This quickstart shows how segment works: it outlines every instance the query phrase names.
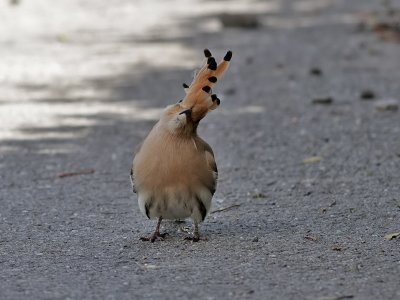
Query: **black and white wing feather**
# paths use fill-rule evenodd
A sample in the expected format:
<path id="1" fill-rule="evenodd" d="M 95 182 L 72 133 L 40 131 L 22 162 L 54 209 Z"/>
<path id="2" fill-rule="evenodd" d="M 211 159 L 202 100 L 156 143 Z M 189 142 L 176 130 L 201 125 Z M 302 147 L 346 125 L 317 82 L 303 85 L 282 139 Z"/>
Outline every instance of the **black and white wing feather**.
<path id="1" fill-rule="evenodd" d="M 131 185 L 132 183 L 132 189 L 133 193 L 137 193 L 135 186 L 135 181 L 133 169 L 133 165 L 130 172 Z"/>
<path id="2" fill-rule="evenodd" d="M 135 184 L 135 178 L 134 174 L 135 160 L 133 160 L 133 162 L 130 172 L 130 178 L 132 186 L 132 189 L 133 193 L 137 193 L 137 190 Z M 135 155 L 136 157 L 136 154 L 140 151 L 142 144 L 141 144 L 136 147 Z"/>

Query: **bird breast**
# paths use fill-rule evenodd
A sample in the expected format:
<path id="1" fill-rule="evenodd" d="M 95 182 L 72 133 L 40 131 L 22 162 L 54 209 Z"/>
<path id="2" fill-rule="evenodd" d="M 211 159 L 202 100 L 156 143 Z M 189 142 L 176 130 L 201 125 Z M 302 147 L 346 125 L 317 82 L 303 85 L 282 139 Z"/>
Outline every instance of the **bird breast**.
<path id="1" fill-rule="evenodd" d="M 213 172 L 208 165 L 205 151 L 197 147 L 195 139 L 164 134 L 154 134 L 152 131 L 144 142 L 139 152 L 136 156 L 134 162 L 135 184 L 138 191 L 142 190 L 151 191 L 163 190 L 170 187 L 195 188 L 202 185 L 208 185 L 214 180 L 214 176 Z"/>
<path id="2" fill-rule="evenodd" d="M 185 218 L 191 216 L 197 223 L 203 220 L 211 205 L 211 200 L 213 193 L 209 186 L 215 187 L 215 182 L 216 178 L 214 172 L 210 168 L 207 161 L 207 155 L 204 149 L 197 147 L 195 138 L 182 138 L 178 136 L 162 135 L 158 135 L 151 133 L 145 141 L 142 146 L 134 161 L 134 168 L 135 186 L 138 192 L 138 198 L 140 210 L 150 218 L 163 216 L 162 217 L 168 219 Z"/>

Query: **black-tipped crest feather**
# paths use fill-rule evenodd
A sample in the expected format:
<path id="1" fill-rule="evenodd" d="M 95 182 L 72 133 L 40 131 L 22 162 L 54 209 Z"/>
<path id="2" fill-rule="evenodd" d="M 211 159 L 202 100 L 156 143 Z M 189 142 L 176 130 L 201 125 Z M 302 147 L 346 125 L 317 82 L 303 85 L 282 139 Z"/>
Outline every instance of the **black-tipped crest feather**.
<path id="1" fill-rule="evenodd" d="M 204 54 L 206 58 L 207 56 L 207 58 L 212 56 L 212 55 L 209 49 L 204 49 Z"/>
<path id="2" fill-rule="evenodd" d="M 204 86 L 202 89 L 204 92 L 209 93 L 211 90 L 210 86 Z"/>
<path id="3" fill-rule="evenodd" d="M 208 80 L 213 83 L 216 83 L 217 81 L 217 77 L 213 76 L 211 77 L 209 77 Z"/>
<path id="4" fill-rule="evenodd" d="M 232 51 L 228 51 L 225 56 L 224 59 L 226 61 L 230 61 L 232 57 Z"/>

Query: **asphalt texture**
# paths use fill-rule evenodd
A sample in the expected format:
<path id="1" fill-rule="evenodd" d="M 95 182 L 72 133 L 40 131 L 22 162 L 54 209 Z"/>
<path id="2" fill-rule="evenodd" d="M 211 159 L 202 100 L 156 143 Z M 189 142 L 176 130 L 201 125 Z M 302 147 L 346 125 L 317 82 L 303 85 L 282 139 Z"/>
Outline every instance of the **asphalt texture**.
<path id="1" fill-rule="evenodd" d="M 388 1 L 191 1 L 109 1 L 101 4 L 78 0 L 53 3 L 43 0 L 12 5 L 4 1 L 0 6 L 0 91 L 0 299 L 400 299 L 400 238 L 384 239 L 385 234 L 400 232 L 400 110 L 378 110 L 376 106 L 383 99 L 400 100 L 400 43 L 383 39 L 361 22 L 371 12 L 386 13 Z M 219 58 L 229 49 L 234 53 L 230 69 L 214 90 L 221 98 L 221 106 L 200 123 L 199 133 L 214 149 L 219 170 L 219 182 L 211 213 L 199 229 L 209 240 L 196 243 L 184 240 L 191 223 L 164 222 L 161 230 L 169 233 L 165 241 L 143 242 L 139 238 L 152 232 L 156 224 L 141 214 L 130 186 L 129 171 L 135 147 L 145 138 L 163 107 L 184 97 L 182 82 L 189 82 L 193 71 L 202 61 L 202 50 L 207 47 Z M 221 24 L 219 20 L 224 12 L 245 13 L 258 21 L 249 25 Z M 367 89 L 376 96 L 368 100 L 359 97 Z M 398 0 L 389 4 L 400 10 Z"/>

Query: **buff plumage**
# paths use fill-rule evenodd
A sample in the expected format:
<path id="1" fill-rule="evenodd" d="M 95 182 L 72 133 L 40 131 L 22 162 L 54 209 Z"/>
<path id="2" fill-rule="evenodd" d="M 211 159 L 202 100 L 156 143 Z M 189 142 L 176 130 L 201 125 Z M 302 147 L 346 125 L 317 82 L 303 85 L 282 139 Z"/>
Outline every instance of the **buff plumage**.
<path id="1" fill-rule="evenodd" d="M 233 53 L 229 50 L 223 59 L 218 65 L 208 49 L 204 50 L 206 61 L 190 85 L 184 84 L 186 95 L 183 100 L 168 106 L 163 112 L 160 119 L 152 129 L 136 153 L 131 170 L 131 179 L 134 192 L 138 194 L 138 201 L 141 212 L 149 218 L 158 218 L 158 223 L 155 231 L 150 237 L 141 239 L 153 242 L 157 239 L 162 239 L 165 234 L 160 234 L 160 226 L 162 219 L 179 219 L 192 218 L 195 228 L 191 239 L 196 242 L 201 238 L 199 233 L 198 224 L 204 220 L 211 207 L 211 201 L 216 188 L 218 173 L 213 151 L 211 147 L 197 135 L 197 128 L 200 122 L 209 112 L 219 106 L 220 101 L 216 95 L 212 93 L 212 88 L 216 83 L 219 77 L 227 70 Z"/>

